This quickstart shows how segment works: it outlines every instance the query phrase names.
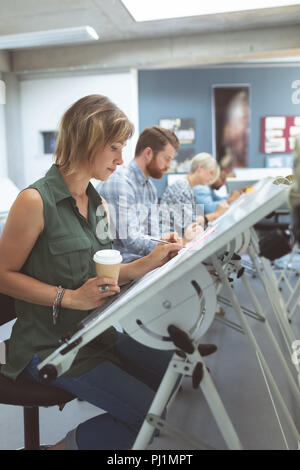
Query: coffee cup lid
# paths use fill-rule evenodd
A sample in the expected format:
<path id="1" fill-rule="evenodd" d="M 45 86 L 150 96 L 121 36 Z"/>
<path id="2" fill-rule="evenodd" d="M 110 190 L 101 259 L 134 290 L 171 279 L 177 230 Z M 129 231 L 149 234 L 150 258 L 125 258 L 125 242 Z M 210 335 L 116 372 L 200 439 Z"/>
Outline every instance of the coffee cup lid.
<path id="1" fill-rule="evenodd" d="M 95 253 L 93 258 L 94 262 L 104 264 L 114 264 L 121 263 L 122 261 L 122 257 L 119 251 L 117 250 L 108 249 L 106 250 L 102 250 L 98 251 Z"/>

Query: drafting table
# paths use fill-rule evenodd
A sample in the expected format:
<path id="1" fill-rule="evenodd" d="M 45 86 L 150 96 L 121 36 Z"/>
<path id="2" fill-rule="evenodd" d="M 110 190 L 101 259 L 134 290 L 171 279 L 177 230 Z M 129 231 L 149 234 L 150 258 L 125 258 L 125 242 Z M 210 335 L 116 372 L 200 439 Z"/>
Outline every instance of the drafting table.
<path id="1" fill-rule="evenodd" d="M 255 184 L 259 181 L 265 178 L 270 177 L 285 176 L 289 175 L 293 172 L 292 168 L 234 168 L 235 177 L 227 177 L 226 182 L 228 193 L 230 193 L 235 190 L 238 190 L 245 186 L 251 186 Z"/>
<path id="2" fill-rule="evenodd" d="M 226 180 L 226 185 L 228 194 L 230 194 L 234 191 L 236 190 L 240 190 L 244 187 L 248 187 L 254 185 L 258 182 L 259 178 L 258 177 L 248 178 L 244 178 L 244 179 L 232 177 L 227 177 Z"/>
<path id="3" fill-rule="evenodd" d="M 257 355 L 259 363 L 279 402 L 295 439 L 299 443 L 299 433 L 277 387 L 267 363 L 256 341 L 228 280 L 228 276 L 235 268 L 234 254 L 246 248 L 250 241 L 249 228 L 287 201 L 288 187 L 274 185 L 271 179 L 265 179 L 256 184 L 253 191 L 242 195 L 214 225 L 210 227 L 196 240 L 192 242 L 167 264 L 149 273 L 133 284 L 106 308 L 96 310 L 81 323 L 77 332 L 70 338 L 64 339 L 64 343 L 38 366 L 41 378 L 45 380 L 53 380 L 69 369 L 79 349 L 108 328 L 118 322 L 122 325 L 126 332 L 136 340 L 153 348 L 173 350 L 177 349 L 169 329 L 170 324 L 174 325 L 180 330 L 185 331 L 193 347 L 183 359 L 174 354 L 133 448 L 138 449 L 146 448 L 155 427 L 164 426 L 164 431 L 173 433 L 160 417 L 179 374 L 193 375 L 198 366 L 205 364 L 197 348 L 199 340 L 210 326 L 214 319 L 217 301 L 217 287 L 222 283 L 238 316 L 244 330 Z M 232 424 L 209 374 L 203 366 L 202 371 L 202 379 L 199 384 L 210 407 L 226 443 L 230 449 L 241 449 L 242 445 Z M 248 284 L 249 294 L 258 314 L 264 324 L 286 373 L 293 392 L 299 402 L 299 390 L 263 314 L 259 302 Z M 217 274 L 217 279 L 203 263 L 210 259 Z M 189 442 L 193 442 L 196 448 L 202 444 L 190 437 Z M 246 284 L 245 273 L 240 274 Z M 229 252 L 219 259 L 225 250 Z M 179 437 L 186 441 L 182 432 Z"/>
<path id="4" fill-rule="evenodd" d="M 179 255 L 163 266 L 149 273 L 127 290 L 126 295 L 120 296 L 105 310 L 99 309 L 100 315 L 97 315 L 97 310 L 87 318 L 84 324 L 84 334 L 88 336 L 88 341 L 82 339 L 80 329 L 72 338 L 72 340 L 81 339 L 85 344 L 116 322 L 120 321 L 125 318 L 128 313 L 156 296 L 167 287 L 183 277 L 193 269 L 198 267 L 201 263 L 224 247 L 238 236 L 245 232 L 262 218 L 270 213 L 287 199 L 287 188 L 273 185 L 271 179 L 260 181 L 252 192 L 242 195 L 218 221 L 216 225 L 208 228 L 198 240 L 190 243 L 189 249 L 183 249 Z M 59 357 L 66 345 L 63 345 L 44 361 L 40 368 L 46 364 L 56 356 Z M 61 364 L 58 371 L 58 376 L 69 369 L 74 358 L 70 357 L 71 361 L 67 365 Z M 203 335 L 210 325 L 208 320 L 201 332 Z M 63 360 L 64 364 L 70 354 L 66 353 Z M 70 345 L 73 341 L 69 339 L 67 345 L 72 353 Z M 80 347 L 73 346 L 76 351 L 84 345 L 80 342 Z M 97 325 L 97 332 L 93 331 Z"/>

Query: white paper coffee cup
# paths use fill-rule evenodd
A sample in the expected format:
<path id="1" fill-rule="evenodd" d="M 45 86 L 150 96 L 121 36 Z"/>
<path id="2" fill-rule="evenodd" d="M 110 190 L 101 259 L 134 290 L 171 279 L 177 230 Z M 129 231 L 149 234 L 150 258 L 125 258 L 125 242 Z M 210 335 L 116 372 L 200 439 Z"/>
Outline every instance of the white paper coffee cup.
<path id="1" fill-rule="evenodd" d="M 97 275 L 99 277 L 109 277 L 114 278 L 117 282 L 119 276 L 121 261 L 122 263 L 122 257 L 119 251 L 115 250 L 108 249 L 106 250 L 101 250 L 95 253 L 93 259 L 95 263 Z"/>

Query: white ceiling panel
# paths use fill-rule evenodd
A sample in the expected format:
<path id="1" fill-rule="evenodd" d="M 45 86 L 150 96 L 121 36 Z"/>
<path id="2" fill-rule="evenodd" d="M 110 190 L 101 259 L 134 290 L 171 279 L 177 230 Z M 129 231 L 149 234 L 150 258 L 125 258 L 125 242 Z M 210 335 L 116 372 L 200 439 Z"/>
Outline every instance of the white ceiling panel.
<path id="1" fill-rule="evenodd" d="M 267 26 L 296 24 L 300 23 L 300 7 L 296 6 L 254 11 L 232 13 L 186 18 L 136 23 L 130 15 L 120 0 L 0 0 L 0 35 L 14 34 L 25 32 L 90 25 L 99 33 L 101 42 L 116 41 L 134 39 L 180 36 L 222 31 L 231 31 L 260 28 Z"/>

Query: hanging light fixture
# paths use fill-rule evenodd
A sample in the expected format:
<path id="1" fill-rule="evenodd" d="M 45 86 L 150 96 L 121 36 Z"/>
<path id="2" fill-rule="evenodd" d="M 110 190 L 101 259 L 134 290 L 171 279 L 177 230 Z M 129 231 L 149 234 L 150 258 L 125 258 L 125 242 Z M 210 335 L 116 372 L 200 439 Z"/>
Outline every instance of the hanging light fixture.
<path id="1" fill-rule="evenodd" d="M 0 49 L 4 50 L 9 49 L 27 48 L 36 47 L 65 44 L 94 41 L 100 39 L 97 33 L 91 26 L 82 26 L 78 27 L 40 31 L 0 36 Z"/>

